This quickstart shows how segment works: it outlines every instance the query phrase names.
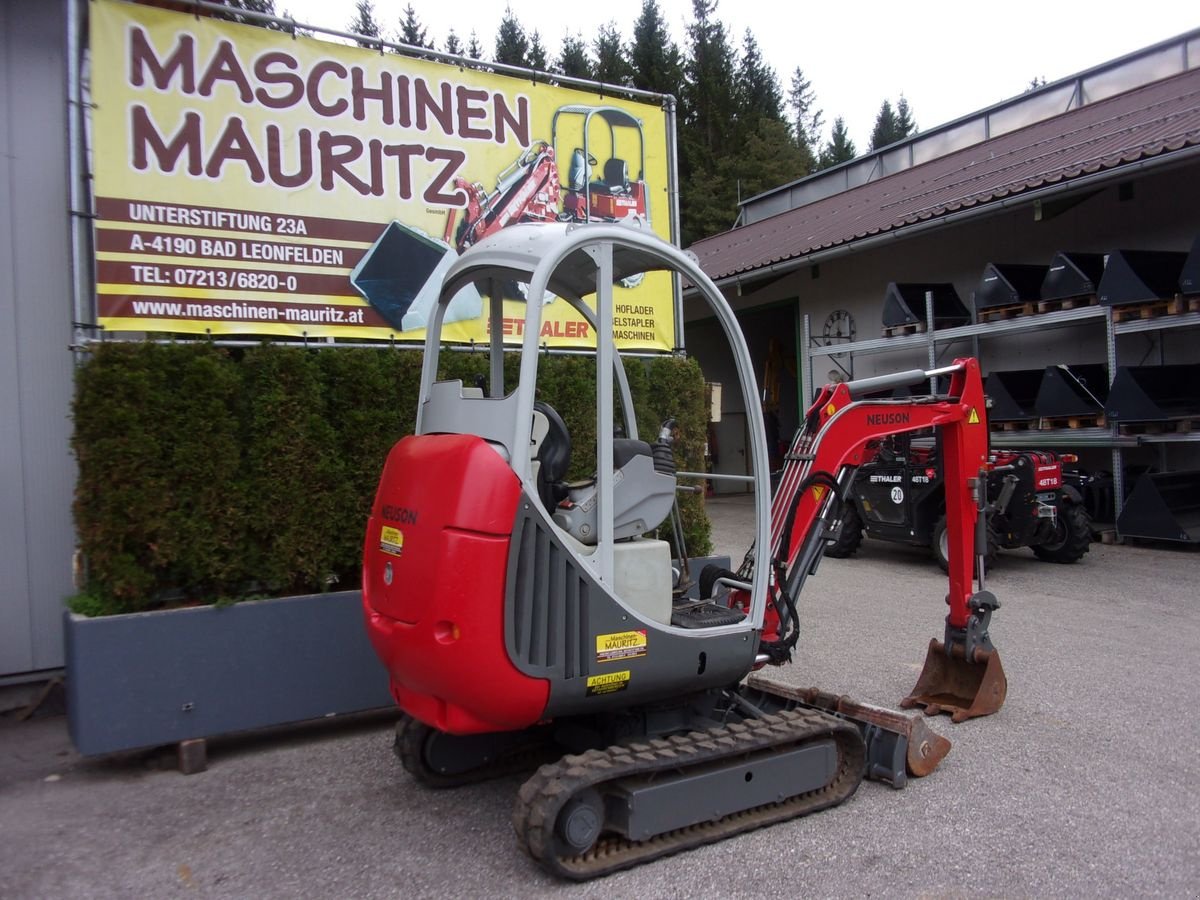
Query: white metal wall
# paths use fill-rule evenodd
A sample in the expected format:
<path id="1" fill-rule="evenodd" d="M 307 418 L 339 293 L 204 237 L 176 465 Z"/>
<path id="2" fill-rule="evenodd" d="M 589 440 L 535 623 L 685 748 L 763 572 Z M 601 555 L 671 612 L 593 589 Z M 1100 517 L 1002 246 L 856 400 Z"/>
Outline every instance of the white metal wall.
<path id="1" fill-rule="evenodd" d="M 60 667 L 63 661 L 61 618 L 64 598 L 71 592 L 71 558 L 75 542 L 71 513 L 74 467 L 69 448 L 72 381 L 72 290 L 69 236 L 66 79 L 66 10 L 64 0 L 5 0 L 0 3 L 0 676 Z"/>

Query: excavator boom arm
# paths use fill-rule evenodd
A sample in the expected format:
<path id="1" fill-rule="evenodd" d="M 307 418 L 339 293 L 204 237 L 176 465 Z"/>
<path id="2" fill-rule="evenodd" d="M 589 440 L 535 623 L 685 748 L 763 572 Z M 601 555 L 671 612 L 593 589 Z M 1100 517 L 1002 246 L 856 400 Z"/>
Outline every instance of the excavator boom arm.
<path id="1" fill-rule="evenodd" d="M 826 386 L 807 413 L 806 422 L 791 450 L 772 508 L 772 559 L 782 562 L 787 573 L 801 563 L 800 551 L 812 529 L 823 527 L 823 514 L 831 502 L 831 490 L 845 491 L 853 469 L 863 462 L 869 442 L 894 434 L 935 427 L 941 429 L 946 470 L 946 511 L 949 537 L 950 625 L 965 628 L 969 617 L 968 605 L 973 592 L 974 532 L 980 504 L 975 492 L 987 460 L 988 443 L 984 395 L 977 361 L 968 358 L 934 374 L 917 370 L 881 378 Z M 951 373 L 951 388 L 945 397 L 890 399 L 858 399 L 861 395 L 897 385 L 910 385 L 927 381 L 932 375 Z"/>
<path id="2" fill-rule="evenodd" d="M 808 412 L 787 456 L 778 491 L 772 501 L 770 563 L 773 574 L 773 608 L 778 619 L 777 639 L 761 645 L 769 662 L 785 662 L 799 632 L 795 625 L 796 601 L 807 575 L 813 572 L 836 523 L 857 467 L 865 461 L 870 442 L 894 434 L 936 427 L 941 431 L 944 462 L 949 575 L 944 642 L 932 640 L 920 680 L 901 706 L 924 706 L 928 713 L 949 711 L 956 721 L 998 711 L 1006 695 L 1006 678 L 988 632 L 991 615 L 1000 605 L 994 596 L 982 588 L 982 561 L 980 565 L 980 590 L 975 590 L 974 567 L 983 542 L 982 529 L 988 443 L 985 399 L 977 360 L 963 357 L 947 368 L 928 372 L 919 370 L 825 386 Z M 873 399 L 866 396 L 897 386 L 911 386 L 942 375 L 951 375 L 947 394 L 898 399 Z"/>

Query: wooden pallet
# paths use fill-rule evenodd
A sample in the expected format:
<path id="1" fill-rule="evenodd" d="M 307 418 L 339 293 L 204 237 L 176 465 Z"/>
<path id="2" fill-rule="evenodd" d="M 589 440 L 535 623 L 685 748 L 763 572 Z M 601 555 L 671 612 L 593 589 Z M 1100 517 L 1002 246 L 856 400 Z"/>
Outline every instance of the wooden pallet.
<path id="1" fill-rule="evenodd" d="M 1042 300 L 1037 303 L 1037 312 L 1042 313 L 1073 309 L 1096 305 L 1098 301 L 1095 294 L 1083 296 L 1057 299 Z"/>
<path id="2" fill-rule="evenodd" d="M 925 333 L 926 329 L 926 324 L 921 321 L 916 323 L 910 323 L 894 326 L 885 326 L 882 331 L 882 337 L 891 337 Z"/>
<path id="3" fill-rule="evenodd" d="M 1192 432 L 1200 422 L 1190 418 L 1182 418 L 1178 419 L 1140 422 L 1127 422 L 1119 423 L 1119 432 L 1123 435 L 1181 434 Z"/>
<path id="4" fill-rule="evenodd" d="M 1192 298 L 1186 298 L 1179 294 L 1173 298 L 1156 300 L 1130 305 L 1113 307 L 1113 317 L 1115 322 L 1122 322 L 1130 320 L 1142 320 L 1180 314 L 1195 310 L 1200 307 L 1200 301 L 1193 307 Z"/>
<path id="5" fill-rule="evenodd" d="M 980 323 L 985 323 L 1032 315 L 1037 312 L 1037 306 L 1032 300 L 1022 303 L 993 307 L 977 310 L 977 318 Z"/>
<path id="6" fill-rule="evenodd" d="M 1105 415 L 1100 414 L 1059 417 L 1044 417 L 1039 420 L 1039 430 L 1075 429 L 1104 427 L 1106 423 Z"/>
<path id="7" fill-rule="evenodd" d="M 994 420 L 990 420 L 990 426 L 994 429 L 998 429 L 1007 432 L 1027 431 L 1036 430 L 1038 427 L 1039 419 L 1011 420 L 998 421 Z"/>

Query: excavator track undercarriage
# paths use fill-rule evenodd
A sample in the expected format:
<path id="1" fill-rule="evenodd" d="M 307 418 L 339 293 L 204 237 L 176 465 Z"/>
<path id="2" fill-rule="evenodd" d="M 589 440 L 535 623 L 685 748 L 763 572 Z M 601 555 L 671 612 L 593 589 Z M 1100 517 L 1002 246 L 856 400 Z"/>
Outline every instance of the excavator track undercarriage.
<path id="1" fill-rule="evenodd" d="M 696 732 L 587 751 L 543 766 L 521 787 L 512 820 L 521 846 L 541 865 L 556 874 L 576 881 L 598 877 L 677 852 L 836 805 L 853 795 L 864 775 L 865 753 L 862 737 L 852 724 L 816 710 L 796 709 Z"/>

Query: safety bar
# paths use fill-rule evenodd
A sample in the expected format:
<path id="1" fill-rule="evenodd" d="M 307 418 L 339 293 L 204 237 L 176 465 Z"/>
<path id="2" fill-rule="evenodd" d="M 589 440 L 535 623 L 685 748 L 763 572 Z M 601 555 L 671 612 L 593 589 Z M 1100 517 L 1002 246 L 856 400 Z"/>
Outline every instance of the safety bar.
<path id="1" fill-rule="evenodd" d="M 852 397 L 858 398 L 866 394 L 891 388 L 909 386 L 917 384 L 939 376 L 961 371 L 963 367 L 958 364 L 937 369 L 927 370 L 915 369 L 850 381 L 845 384 Z"/>
<path id="2" fill-rule="evenodd" d="M 692 478 L 716 481 L 723 481 L 747 483 L 753 483 L 755 480 L 753 476 L 746 476 L 727 474 L 677 471 L 676 476 L 683 478 Z"/>

